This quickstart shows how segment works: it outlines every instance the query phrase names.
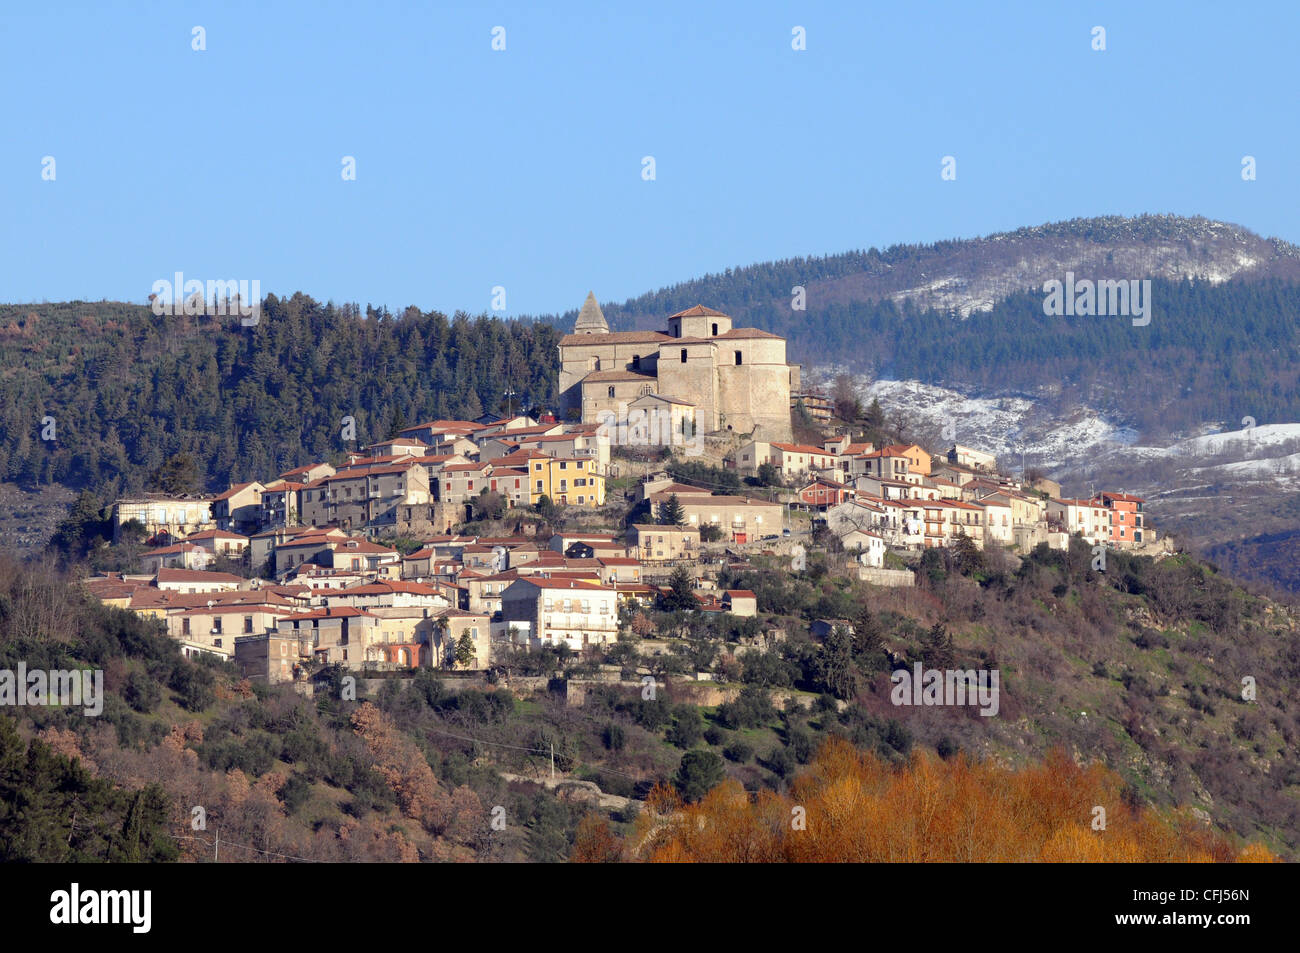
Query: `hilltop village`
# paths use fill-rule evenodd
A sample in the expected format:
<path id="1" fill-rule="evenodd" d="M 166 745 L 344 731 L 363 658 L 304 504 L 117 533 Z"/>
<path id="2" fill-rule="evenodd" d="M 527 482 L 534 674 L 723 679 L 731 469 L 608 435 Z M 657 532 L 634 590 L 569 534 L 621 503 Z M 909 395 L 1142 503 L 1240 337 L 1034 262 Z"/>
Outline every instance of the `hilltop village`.
<path id="1" fill-rule="evenodd" d="M 359 672 L 422 668 L 486 672 L 503 653 L 549 651 L 583 654 L 603 651 L 637 628 L 640 608 L 679 610 L 738 621 L 752 648 L 781 637 L 745 580 L 746 571 L 776 559 L 797 573 L 817 554 L 833 555 L 842 570 L 876 586 L 911 587 L 919 558 L 929 549 L 1029 552 L 1040 545 L 1063 550 L 1076 535 L 1092 546 L 1152 552 L 1160 546 L 1138 496 L 1104 491 L 1088 499 L 1062 498 L 1060 486 L 1042 477 L 1027 484 L 999 471 L 994 456 L 956 443 L 939 453 L 916 444 L 875 445 L 854 435 L 853 421 L 832 424 L 825 397 L 801 392 L 798 365 L 787 364 L 784 338 L 734 326 L 730 317 L 700 305 L 670 316 L 663 332 L 611 332 L 593 296 L 587 298 L 572 333 L 561 338 L 560 413 L 423 422 L 329 462 L 308 462 L 262 481 L 235 484 L 212 498 L 149 496 L 121 499 L 112 507 L 115 543 L 138 546 L 137 572 L 103 573 L 84 582 L 100 601 L 160 620 L 185 653 L 235 662 L 250 681 L 303 682 L 332 664 Z M 810 419 L 821 434 L 818 442 L 793 443 L 797 410 L 806 436 Z M 813 624 L 828 633 L 842 619 Z"/>

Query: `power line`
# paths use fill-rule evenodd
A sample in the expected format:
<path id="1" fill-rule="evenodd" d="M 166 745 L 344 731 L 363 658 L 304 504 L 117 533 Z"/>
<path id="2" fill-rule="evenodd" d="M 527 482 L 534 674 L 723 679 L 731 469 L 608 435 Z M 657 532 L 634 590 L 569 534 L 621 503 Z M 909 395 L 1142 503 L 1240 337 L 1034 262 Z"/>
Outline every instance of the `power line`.
<path id="1" fill-rule="evenodd" d="M 318 863 L 323 862 L 299 856 L 264 850 L 246 845 L 234 844 L 227 841 L 224 846 L 251 851 L 268 856 L 272 856 L 310 863 Z M 196 841 L 212 848 L 219 839 L 215 841 L 192 835 L 174 835 L 175 839 Z"/>

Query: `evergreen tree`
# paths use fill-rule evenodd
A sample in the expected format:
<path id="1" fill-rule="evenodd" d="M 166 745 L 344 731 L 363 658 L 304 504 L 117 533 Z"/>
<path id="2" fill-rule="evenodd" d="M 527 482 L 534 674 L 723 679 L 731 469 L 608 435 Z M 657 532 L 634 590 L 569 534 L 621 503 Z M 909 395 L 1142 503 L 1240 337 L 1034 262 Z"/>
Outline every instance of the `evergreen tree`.
<path id="1" fill-rule="evenodd" d="M 921 658 L 927 667 L 942 669 L 948 669 L 952 667 L 955 658 L 954 639 L 942 622 L 937 622 L 921 636 Z"/>
<path id="2" fill-rule="evenodd" d="M 149 478 L 149 486 L 156 491 L 172 496 L 188 495 L 197 493 L 201 487 L 197 465 L 193 457 L 187 453 L 172 455 L 162 465 L 152 472 Z"/>
<path id="3" fill-rule="evenodd" d="M 476 660 L 476 651 L 474 642 L 469 632 L 463 632 L 458 641 L 455 654 L 456 663 L 463 667 L 467 667 Z"/>
<path id="4" fill-rule="evenodd" d="M 391 440 L 397 438 L 403 429 L 407 428 L 407 423 L 405 415 L 402 411 L 401 406 L 394 407 L 393 415 L 386 435 L 386 439 Z"/>
<path id="5" fill-rule="evenodd" d="M 659 505 L 659 516 L 658 521 L 660 525 L 681 526 L 686 522 L 684 510 L 675 492 Z"/>
<path id="6" fill-rule="evenodd" d="M 669 591 L 662 598 L 663 607 L 667 611 L 693 610 L 698 608 L 699 604 L 693 593 L 693 581 L 687 569 L 680 565 L 673 572 L 670 578 Z"/>

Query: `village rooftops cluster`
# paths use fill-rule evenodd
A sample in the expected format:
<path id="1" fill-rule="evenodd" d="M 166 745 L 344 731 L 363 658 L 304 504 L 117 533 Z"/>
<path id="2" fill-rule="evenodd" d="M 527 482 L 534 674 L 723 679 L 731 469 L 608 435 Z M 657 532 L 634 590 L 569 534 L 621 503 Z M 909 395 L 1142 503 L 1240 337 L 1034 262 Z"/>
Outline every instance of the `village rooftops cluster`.
<path id="1" fill-rule="evenodd" d="M 336 663 L 355 670 L 427 667 L 484 669 L 501 650 L 566 646 L 579 653 L 617 639 L 621 609 L 655 605 L 668 592 L 664 586 L 673 567 L 699 564 L 699 530 L 657 526 L 659 542 L 648 534 L 560 532 L 547 539 L 434 534 L 406 554 L 334 527 L 280 527 L 247 537 L 224 531 L 200 531 L 190 540 L 155 548 L 142 557 L 148 571 L 138 574 L 108 574 L 86 580 L 87 589 L 104 603 L 160 620 L 187 655 L 208 654 L 237 663 L 248 678 L 294 682 L 323 665 Z M 742 593 L 718 594 L 703 590 L 697 597 L 699 611 L 755 615 L 756 604 Z M 210 569 L 218 554 L 233 559 L 244 555 L 271 568 L 273 582 Z M 665 549 L 664 534 L 677 541 Z"/>
<path id="2" fill-rule="evenodd" d="M 824 513 L 827 524 L 847 549 L 859 551 L 863 564 L 882 568 L 886 552 L 953 546 L 963 535 L 979 548 L 999 544 L 1027 552 L 1041 542 L 1062 550 L 1076 533 L 1091 544 L 1123 549 L 1152 551 L 1157 548 L 1156 535 L 1143 514 L 1144 499 L 1120 492 L 1101 492 L 1086 500 L 1061 498 L 1059 485 L 1043 478 L 1030 486 L 998 472 L 995 456 L 956 443 L 942 456 L 933 456 L 920 445 L 890 445 L 879 448 L 842 436 L 825 440 L 820 447 L 799 444 L 751 442 L 737 449 L 727 465 L 750 476 L 769 466 L 784 480 L 799 484 L 798 499 L 806 507 Z"/>
<path id="3" fill-rule="evenodd" d="M 486 494 L 497 494 L 506 507 L 531 507 L 545 498 L 557 506 L 597 508 L 605 503 L 605 482 L 609 467 L 609 441 L 592 425 L 519 416 L 483 421 L 434 420 L 406 428 L 396 437 L 351 453 L 337 466 L 322 462 L 295 467 L 269 480 L 237 483 L 213 498 L 169 497 L 157 494 L 121 499 L 114 504 L 115 540 L 128 523 L 140 525 L 150 544 L 210 541 L 216 545 L 205 547 L 215 555 L 238 555 L 238 538 L 298 526 L 333 526 L 343 530 L 402 535 L 420 535 L 447 530 L 471 517 L 468 510 Z"/>

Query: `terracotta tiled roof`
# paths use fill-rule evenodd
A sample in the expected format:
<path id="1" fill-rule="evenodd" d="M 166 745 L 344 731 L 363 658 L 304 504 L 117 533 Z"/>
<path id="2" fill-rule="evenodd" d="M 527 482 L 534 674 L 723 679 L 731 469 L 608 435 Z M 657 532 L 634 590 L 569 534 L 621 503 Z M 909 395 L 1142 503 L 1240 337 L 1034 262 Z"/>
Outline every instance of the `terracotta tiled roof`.
<path id="1" fill-rule="evenodd" d="M 229 489 L 217 496 L 213 498 L 213 502 L 229 499 L 238 493 L 255 485 L 253 482 L 235 484 L 231 485 Z"/>
<path id="2" fill-rule="evenodd" d="M 653 331 L 629 331 L 627 332 L 613 332 L 606 334 L 569 334 L 562 337 L 559 342 L 560 346 L 596 345 L 601 346 L 619 343 L 654 343 L 675 340 L 663 332 Z"/>
<path id="3" fill-rule="evenodd" d="M 785 452 L 790 452 L 810 454 L 820 456 L 834 456 L 834 453 L 808 445 L 800 444 L 773 443 L 770 445 Z"/>
<path id="4" fill-rule="evenodd" d="M 711 316 L 730 317 L 722 312 L 698 304 L 692 307 L 669 316 L 673 318 L 705 316 Z"/>
<path id="5" fill-rule="evenodd" d="M 611 370 L 592 371 L 582 378 L 583 383 L 597 383 L 619 381 L 634 381 L 657 382 L 657 378 L 653 375 L 626 369 L 613 369 Z"/>
<path id="6" fill-rule="evenodd" d="M 157 577 L 159 583 L 168 582 L 240 583 L 245 582 L 242 577 L 231 574 L 198 570 L 162 568 L 158 570 Z"/>

